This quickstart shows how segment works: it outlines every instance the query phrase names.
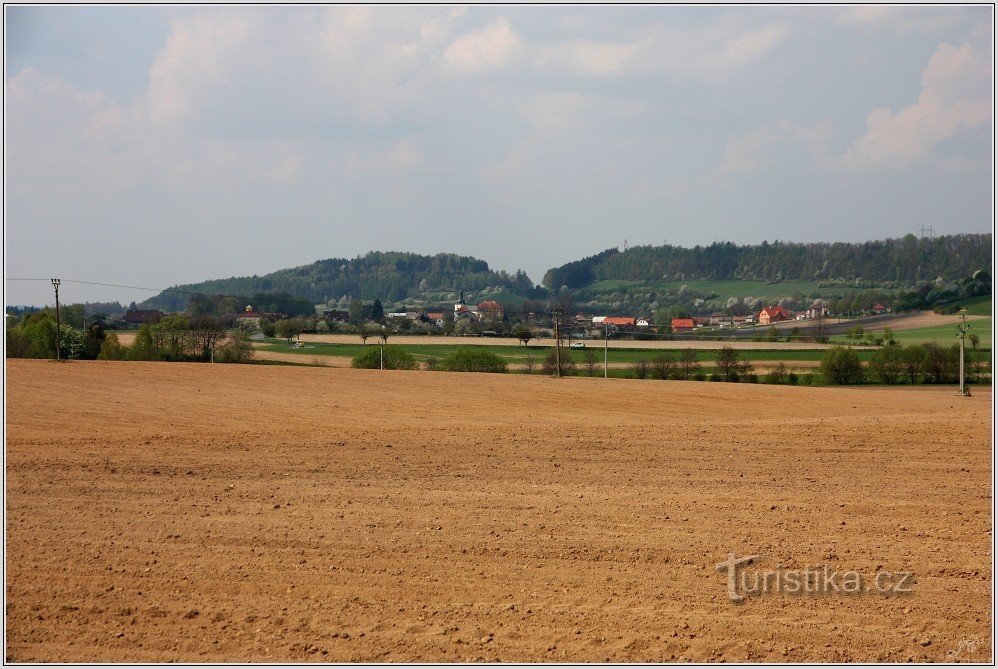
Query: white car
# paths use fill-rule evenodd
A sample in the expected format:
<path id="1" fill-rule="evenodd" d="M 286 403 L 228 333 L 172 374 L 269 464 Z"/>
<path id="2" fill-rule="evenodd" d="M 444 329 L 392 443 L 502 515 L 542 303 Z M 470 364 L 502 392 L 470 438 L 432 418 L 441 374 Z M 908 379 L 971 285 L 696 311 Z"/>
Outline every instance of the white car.
<path id="1" fill-rule="evenodd" d="M 577 341 L 570 344 L 570 348 L 575 349 L 584 349 L 585 347 L 585 343 L 580 341 Z"/>

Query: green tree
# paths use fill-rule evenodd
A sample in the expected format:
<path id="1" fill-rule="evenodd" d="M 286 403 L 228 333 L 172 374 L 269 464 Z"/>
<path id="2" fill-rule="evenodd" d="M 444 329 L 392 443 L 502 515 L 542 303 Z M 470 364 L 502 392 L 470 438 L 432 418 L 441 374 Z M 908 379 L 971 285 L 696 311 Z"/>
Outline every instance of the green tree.
<path id="1" fill-rule="evenodd" d="M 228 337 L 226 341 L 219 346 L 215 356 L 215 360 L 222 363 L 244 363 L 250 360 L 253 355 L 253 348 L 248 336 L 245 332 L 239 331 L 235 331 Z"/>
<path id="2" fill-rule="evenodd" d="M 525 346 L 527 346 L 529 341 L 536 337 L 534 332 L 528 325 L 519 325 L 515 332 L 515 337 Z"/>
<path id="3" fill-rule="evenodd" d="M 828 350 L 823 357 L 820 364 L 820 374 L 827 383 L 835 385 L 840 385 L 861 383 L 864 377 L 862 365 L 856 352 L 849 348 L 837 346 Z"/>
<path id="4" fill-rule="evenodd" d="M 676 378 L 683 380 L 690 380 L 702 373 L 702 366 L 698 359 L 698 354 L 696 350 L 691 348 L 685 348 L 680 351 L 679 361 L 676 370 Z"/>
<path id="5" fill-rule="evenodd" d="M 277 321 L 274 325 L 276 335 L 290 342 L 302 332 L 302 322 L 297 319 L 283 319 Z"/>
<path id="6" fill-rule="evenodd" d="M 914 385 L 920 382 L 923 378 L 927 364 L 928 354 L 926 350 L 922 347 L 917 345 L 910 345 L 902 348 L 901 355 L 901 361 L 903 373 L 910 384 Z"/>
<path id="7" fill-rule="evenodd" d="M 676 376 L 676 361 L 674 357 L 671 353 L 661 353 L 652 360 L 650 372 L 653 378 L 661 380 L 666 380 Z"/>
<path id="8" fill-rule="evenodd" d="M 191 317 L 190 324 L 191 335 L 196 355 L 205 361 L 211 360 L 217 343 L 225 337 L 225 330 L 217 319 L 209 315 Z"/>
<path id="9" fill-rule="evenodd" d="M 719 352 L 715 368 L 716 373 L 724 380 L 730 382 L 735 382 L 739 381 L 741 376 L 751 374 L 751 365 L 746 361 L 741 361 L 737 350 L 729 346 L 723 346 Z"/>
<path id="10" fill-rule="evenodd" d="M 900 346 L 887 346 L 876 350 L 872 355 L 867 370 L 871 378 L 886 384 L 896 384 L 904 374 L 904 356 Z"/>
<path id="11" fill-rule="evenodd" d="M 150 327 L 148 324 L 142 324 L 137 331 L 136 336 L 132 344 L 128 350 L 128 357 L 132 360 L 146 361 L 159 360 L 158 352 L 155 346 Z"/>
<path id="12" fill-rule="evenodd" d="M 107 333 L 104 338 L 99 352 L 97 356 L 97 360 L 124 360 L 127 356 L 127 352 L 124 347 L 120 344 L 119 340 L 116 334 L 112 333 Z"/>
<path id="13" fill-rule="evenodd" d="M 951 383 L 957 380 L 959 361 L 959 348 L 957 344 L 946 349 L 938 344 L 931 343 L 922 345 L 927 354 L 925 361 L 925 373 L 936 383 Z"/>

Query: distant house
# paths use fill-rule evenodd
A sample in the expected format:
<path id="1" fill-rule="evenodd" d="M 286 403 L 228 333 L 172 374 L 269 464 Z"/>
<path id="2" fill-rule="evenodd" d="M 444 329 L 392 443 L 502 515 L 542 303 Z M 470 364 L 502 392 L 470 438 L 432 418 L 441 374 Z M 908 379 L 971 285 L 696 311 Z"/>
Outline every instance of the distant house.
<path id="1" fill-rule="evenodd" d="M 238 324 L 248 324 L 258 328 L 264 317 L 264 313 L 256 312 L 251 305 L 247 305 L 244 311 L 235 317 L 235 322 Z"/>
<path id="2" fill-rule="evenodd" d="M 635 323 L 636 327 L 650 327 L 650 323 L 648 319 L 644 318 L 637 318 Z"/>
<path id="3" fill-rule="evenodd" d="M 696 327 L 693 318 L 672 318 L 670 323 L 673 332 L 685 332 L 693 330 Z"/>
<path id="4" fill-rule="evenodd" d="M 484 320 L 502 320 L 504 315 L 504 311 L 501 304 L 493 300 L 487 300 L 478 304 L 478 310 Z"/>
<path id="5" fill-rule="evenodd" d="M 886 313 L 890 310 L 882 304 L 878 302 L 873 308 L 874 314 L 879 315 Z"/>
<path id="6" fill-rule="evenodd" d="M 636 324 L 636 319 L 633 317 L 604 317 L 602 322 L 606 325 L 612 325 L 618 327 L 634 327 Z"/>
<path id="7" fill-rule="evenodd" d="M 709 317 L 693 317 L 693 322 L 696 327 L 703 327 L 710 324 L 711 322 Z"/>
<path id="8" fill-rule="evenodd" d="M 130 309 L 126 311 L 124 319 L 125 323 L 132 325 L 155 324 L 160 322 L 164 316 L 163 312 L 156 310 L 146 310 Z"/>
<path id="9" fill-rule="evenodd" d="M 595 325 L 601 325 L 605 322 L 606 316 L 594 316 L 592 319 L 592 324 Z"/>
<path id="10" fill-rule="evenodd" d="M 792 314 L 787 310 L 782 307 L 777 306 L 775 307 L 764 307 L 759 313 L 758 322 L 763 325 L 767 325 L 778 322 L 786 321 L 792 319 Z"/>
<path id="11" fill-rule="evenodd" d="M 426 315 L 427 319 L 432 322 L 439 327 L 444 327 L 444 313 L 441 311 L 437 312 L 427 312 Z"/>
<path id="12" fill-rule="evenodd" d="M 389 312 L 385 314 L 385 318 L 392 319 L 402 319 L 408 317 L 408 312 Z"/>
<path id="13" fill-rule="evenodd" d="M 325 318 L 333 321 L 344 322 L 345 324 L 349 319 L 349 315 L 348 311 L 342 310 L 324 310 L 323 315 Z"/>
<path id="14" fill-rule="evenodd" d="M 829 311 L 827 302 L 819 298 L 814 301 L 809 309 L 805 312 L 808 319 L 812 319 L 828 315 Z"/>
<path id="15" fill-rule="evenodd" d="M 731 318 L 722 312 L 715 312 L 710 315 L 710 323 L 714 325 L 725 325 L 731 323 Z"/>
<path id="16" fill-rule="evenodd" d="M 748 322 L 750 322 L 746 316 L 731 316 L 731 324 L 734 326 L 738 326 L 746 324 Z"/>

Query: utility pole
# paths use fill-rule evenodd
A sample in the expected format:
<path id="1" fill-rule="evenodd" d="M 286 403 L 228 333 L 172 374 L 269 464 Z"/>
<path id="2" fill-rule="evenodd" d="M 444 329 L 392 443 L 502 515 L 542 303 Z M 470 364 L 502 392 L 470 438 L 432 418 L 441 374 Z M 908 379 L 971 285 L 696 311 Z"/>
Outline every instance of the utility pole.
<path id="1" fill-rule="evenodd" d="M 965 381 L 964 365 L 965 345 L 965 340 L 966 334 L 969 329 L 965 319 L 966 315 L 966 309 L 961 309 L 961 322 L 957 327 L 958 333 L 957 337 L 960 341 L 959 376 L 959 395 L 964 396 L 970 396 L 969 390 L 966 388 Z"/>
<path id="2" fill-rule="evenodd" d="M 554 331 L 556 342 L 556 375 L 559 379 L 561 376 L 561 367 L 560 344 L 560 332 L 559 328 L 560 324 L 560 311 L 556 309 L 553 313 L 554 317 Z"/>
<path id="3" fill-rule="evenodd" d="M 61 346 L 61 324 L 59 298 L 59 287 L 62 281 L 58 278 L 52 278 L 51 281 L 55 291 L 55 302 L 57 323 L 56 340 L 56 359 L 58 362 L 61 358 L 60 352 Z"/>
<path id="4" fill-rule="evenodd" d="M 604 379 L 608 378 L 608 337 L 609 333 L 608 328 L 608 324 L 604 321 L 605 338 L 604 339 Z"/>

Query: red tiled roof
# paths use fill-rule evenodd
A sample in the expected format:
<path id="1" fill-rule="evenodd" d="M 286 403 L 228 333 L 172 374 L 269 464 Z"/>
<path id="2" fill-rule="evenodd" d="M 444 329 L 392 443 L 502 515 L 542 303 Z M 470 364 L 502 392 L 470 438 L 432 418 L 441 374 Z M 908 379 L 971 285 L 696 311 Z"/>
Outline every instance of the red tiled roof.
<path id="1" fill-rule="evenodd" d="M 607 317 L 604 319 L 604 323 L 609 324 L 620 326 L 624 326 L 635 325 L 636 319 L 632 317 Z"/>
<path id="2" fill-rule="evenodd" d="M 778 307 L 765 307 L 762 311 L 769 315 L 771 319 L 775 316 L 781 316 L 785 318 L 789 318 L 790 314 L 787 310 L 782 307 L 776 306 Z"/>
<path id="3" fill-rule="evenodd" d="M 673 329 L 694 328 L 695 326 L 694 319 L 690 318 L 675 318 L 671 320 L 671 326 Z"/>

